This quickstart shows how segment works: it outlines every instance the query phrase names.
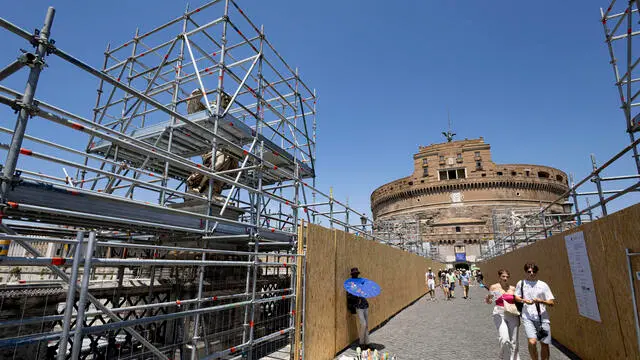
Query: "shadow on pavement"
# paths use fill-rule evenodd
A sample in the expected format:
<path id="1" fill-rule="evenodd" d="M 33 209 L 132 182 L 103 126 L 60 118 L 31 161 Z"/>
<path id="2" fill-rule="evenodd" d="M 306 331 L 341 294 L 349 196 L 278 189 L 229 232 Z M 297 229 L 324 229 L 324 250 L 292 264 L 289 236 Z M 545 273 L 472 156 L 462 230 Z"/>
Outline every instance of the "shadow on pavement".
<path id="1" fill-rule="evenodd" d="M 377 350 L 379 351 L 385 349 L 385 347 L 383 344 L 375 343 L 370 343 L 369 346 L 370 346 L 372 350 Z M 359 343 L 357 342 L 353 343 L 348 347 L 348 348 L 355 351 L 358 346 L 359 348 Z"/>

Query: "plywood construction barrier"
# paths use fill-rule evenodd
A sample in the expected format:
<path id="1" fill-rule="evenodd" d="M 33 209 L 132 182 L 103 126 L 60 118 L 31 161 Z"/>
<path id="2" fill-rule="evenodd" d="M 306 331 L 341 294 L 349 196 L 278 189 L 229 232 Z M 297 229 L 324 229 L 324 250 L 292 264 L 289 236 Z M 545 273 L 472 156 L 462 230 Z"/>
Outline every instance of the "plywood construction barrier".
<path id="1" fill-rule="evenodd" d="M 330 230 L 317 225 L 309 225 L 306 229 L 306 277 L 305 336 L 305 358 L 312 360 L 333 359 L 336 354 L 358 338 L 357 317 L 349 312 L 346 305 L 346 292 L 343 288 L 343 283 L 350 275 L 351 267 L 358 267 L 362 277 L 373 280 L 380 285 L 382 291 L 380 296 L 370 299 L 369 328 L 374 328 L 426 293 L 425 282 L 425 273 L 430 266 L 436 272 L 445 265 L 429 259 L 339 230 Z"/>
<path id="2" fill-rule="evenodd" d="M 579 227 L 501 256 L 489 260 L 480 264 L 487 283 L 497 282 L 497 270 L 503 268 L 510 270 L 513 285 L 525 277 L 523 266 L 526 262 L 534 261 L 539 267 L 538 279 L 548 283 L 556 299 L 556 305 L 550 309 L 552 337 L 583 359 L 640 359 L 640 353 L 637 343 L 634 314 L 632 295 L 625 249 L 630 249 L 634 252 L 640 252 L 640 203 L 633 206 Z M 582 231 L 585 242 L 593 280 L 601 322 L 580 315 L 565 241 L 565 236 Z M 632 261 L 633 273 L 640 271 L 640 257 L 634 257 Z M 640 283 L 634 274 L 634 284 L 636 291 L 636 301 L 640 302 L 638 295 Z"/>

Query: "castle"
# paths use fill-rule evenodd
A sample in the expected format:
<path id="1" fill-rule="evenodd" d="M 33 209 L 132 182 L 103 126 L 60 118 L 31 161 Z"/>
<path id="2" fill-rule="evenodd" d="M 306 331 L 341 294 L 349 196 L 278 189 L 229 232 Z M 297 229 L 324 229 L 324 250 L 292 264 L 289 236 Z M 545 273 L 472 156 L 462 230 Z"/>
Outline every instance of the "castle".
<path id="1" fill-rule="evenodd" d="M 511 209 L 534 208 L 538 209 L 551 203 L 569 189 L 567 175 L 560 170 L 548 166 L 524 164 L 497 164 L 492 161 L 490 145 L 481 137 L 477 139 L 454 141 L 421 147 L 413 156 L 414 168 L 413 174 L 378 187 L 371 195 L 371 207 L 374 220 L 378 222 L 409 217 L 416 218 L 419 224 L 419 238 L 438 254 L 440 259 L 451 265 L 458 263 L 468 266 L 479 258 L 482 247 L 494 239 L 493 215 L 497 211 L 507 211 Z M 568 203 L 552 206 L 548 211 L 552 214 L 566 214 Z"/>

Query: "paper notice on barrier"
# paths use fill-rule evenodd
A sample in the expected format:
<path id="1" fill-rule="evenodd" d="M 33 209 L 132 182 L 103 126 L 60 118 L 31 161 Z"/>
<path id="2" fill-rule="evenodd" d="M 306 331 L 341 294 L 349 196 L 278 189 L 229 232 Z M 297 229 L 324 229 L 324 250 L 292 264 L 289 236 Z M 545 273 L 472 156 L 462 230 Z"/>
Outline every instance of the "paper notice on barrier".
<path id="1" fill-rule="evenodd" d="M 583 316 L 601 323 L 601 321 L 590 264 L 585 241 L 583 232 L 579 232 L 565 236 L 565 240 L 569 262 L 572 274 L 574 290 L 578 307 L 579 313 Z"/>

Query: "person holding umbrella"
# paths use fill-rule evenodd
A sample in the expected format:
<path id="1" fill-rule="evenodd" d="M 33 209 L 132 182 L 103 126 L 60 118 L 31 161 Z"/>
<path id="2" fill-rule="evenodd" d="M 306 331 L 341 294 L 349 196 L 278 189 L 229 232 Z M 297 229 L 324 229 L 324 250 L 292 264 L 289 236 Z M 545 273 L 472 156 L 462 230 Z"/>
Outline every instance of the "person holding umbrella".
<path id="1" fill-rule="evenodd" d="M 345 281 L 344 286 L 347 291 L 347 307 L 352 314 L 357 314 L 360 323 L 359 334 L 359 345 L 361 349 L 370 349 L 369 340 L 368 322 L 369 316 L 369 304 L 366 297 L 372 297 L 378 295 L 380 291 L 379 286 L 373 282 L 367 279 L 358 278 L 360 273 L 357 267 L 353 267 L 350 272 L 351 278 Z"/>

